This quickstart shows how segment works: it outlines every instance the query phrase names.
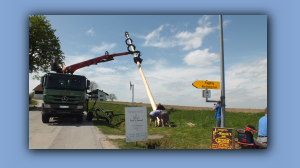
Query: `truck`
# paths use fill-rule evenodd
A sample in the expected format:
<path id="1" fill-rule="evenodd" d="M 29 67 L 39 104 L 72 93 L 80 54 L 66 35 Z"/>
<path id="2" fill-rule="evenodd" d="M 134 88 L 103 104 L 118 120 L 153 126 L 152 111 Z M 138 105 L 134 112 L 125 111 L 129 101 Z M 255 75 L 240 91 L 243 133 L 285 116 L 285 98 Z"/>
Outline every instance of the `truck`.
<path id="1" fill-rule="evenodd" d="M 58 117 L 64 115 L 64 116 L 77 117 L 77 122 L 82 122 L 83 118 L 85 103 L 87 97 L 86 94 L 89 87 L 89 80 L 84 76 L 59 73 L 46 73 L 41 79 L 41 84 L 43 88 L 44 86 L 42 109 L 42 122 L 48 124 L 50 117 Z"/>
<path id="2" fill-rule="evenodd" d="M 95 58 L 66 67 L 63 70 L 58 64 L 58 58 L 54 57 L 51 63 L 51 71 L 55 71 L 47 73 L 41 77 L 40 81 L 40 85 L 44 88 L 42 99 L 43 100 L 42 107 L 42 123 L 49 123 L 50 117 L 57 117 L 61 116 L 72 117 L 76 117 L 78 122 L 82 122 L 84 114 L 85 108 L 88 113 L 88 96 L 87 96 L 90 84 L 90 81 L 84 76 L 78 75 L 74 75 L 74 72 L 79 69 L 87 66 L 94 65 L 105 62 L 114 60 L 114 57 L 136 53 L 140 56 L 134 58 L 135 63 L 136 61 L 142 62 L 139 51 L 130 51 L 128 48 L 128 52 L 114 54 L 108 55 L 110 54 L 106 51 L 104 56 L 102 56 Z"/>

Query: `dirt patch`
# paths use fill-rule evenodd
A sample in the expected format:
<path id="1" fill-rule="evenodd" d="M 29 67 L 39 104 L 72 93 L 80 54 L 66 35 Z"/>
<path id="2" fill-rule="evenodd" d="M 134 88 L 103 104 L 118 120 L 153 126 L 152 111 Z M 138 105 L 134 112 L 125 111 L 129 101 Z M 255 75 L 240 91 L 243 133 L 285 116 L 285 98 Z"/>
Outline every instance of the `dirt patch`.
<path id="1" fill-rule="evenodd" d="M 212 107 L 198 107 L 184 106 L 168 105 L 164 105 L 165 108 L 169 109 L 174 108 L 172 109 L 189 110 L 212 110 Z M 253 109 L 247 108 L 249 109 L 241 108 L 226 108 L 225 111 L 230 112 L 236 112 L 251 113 L 255 113 L 264 112 L 264 109 Z M 119 104 L 126 105 L 132 105 L 132 102 L 102 102 L 105 103 Z M 141 103 L 134 103 L 135 106 L 148 107 L 152 107 L 151 104 Z"/>

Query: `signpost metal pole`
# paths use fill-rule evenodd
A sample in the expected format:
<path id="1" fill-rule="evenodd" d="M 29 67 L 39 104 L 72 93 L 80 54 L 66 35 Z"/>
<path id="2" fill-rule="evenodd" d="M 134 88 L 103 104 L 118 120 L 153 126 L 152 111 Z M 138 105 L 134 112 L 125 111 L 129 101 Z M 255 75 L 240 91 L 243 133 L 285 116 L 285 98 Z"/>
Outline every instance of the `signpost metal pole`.
<path id="1" fill-rule="evenodd" d="M 227 127 L 225 125 L 225 85 L 224 68 L 224 61 L 223 44 L 223 34 L 222 19 L 222 15 L 219 16 L 220 24 L 220 64 L 221 82 L 221 98 L 220 96 L 221 104 L 221 127 L 223 128 Z"/>

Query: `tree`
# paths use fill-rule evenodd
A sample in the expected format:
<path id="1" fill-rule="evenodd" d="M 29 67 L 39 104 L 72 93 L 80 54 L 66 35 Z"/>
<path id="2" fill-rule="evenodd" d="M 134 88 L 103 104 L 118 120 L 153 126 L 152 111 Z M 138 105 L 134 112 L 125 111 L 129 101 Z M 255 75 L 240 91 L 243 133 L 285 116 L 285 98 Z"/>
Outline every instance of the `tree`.
<path id="1" fill-rule="evenodd" d="M 117 101 L 117 99 L 116 95 L 111 93 L 111 94 L 108 95 L 108 100 L 109 98 L 112 102 L 115 98 Z"/>
<path id="2" fill-rule="evenodd" d="M 58 63 L 62 65 L 61 66 L 65 65 L 63 61 L 65 58 L 64 54 L 61 50 L 59 38 L 55 36 L 54 32 L 57 30 L 51 28 L 51 25 L 47 19 L 46 21 L 46 17 L 42 15 L 30 15 L 29 18 L 29 73 L 36 73 L 36 74 L 33 79 L 39 79 L 38 71 L 45 72 L 50 72 L 51 62 L 53 56 L 56 56 L 58 59 Z"/>
<path id="3" fill-rule="evenodd" d="M 92 91 L 98 89 L 99 89 L 99 88 L 98 84 L 94 81 L 90 81 L 90 90 Z"/>

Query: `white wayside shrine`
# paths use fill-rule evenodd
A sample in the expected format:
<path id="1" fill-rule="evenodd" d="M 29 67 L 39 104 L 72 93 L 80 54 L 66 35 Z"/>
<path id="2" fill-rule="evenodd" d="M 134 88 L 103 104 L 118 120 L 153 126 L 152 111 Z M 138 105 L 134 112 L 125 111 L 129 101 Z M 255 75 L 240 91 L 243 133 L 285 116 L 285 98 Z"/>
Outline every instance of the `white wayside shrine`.
<path id="1" fill-rule="evenodd" d="M 126 142 L 149 141 L 148 140 L 148 136 L 147 117 L 147 108 L 145 107 L 125 107 L 125 114 Z"/>

